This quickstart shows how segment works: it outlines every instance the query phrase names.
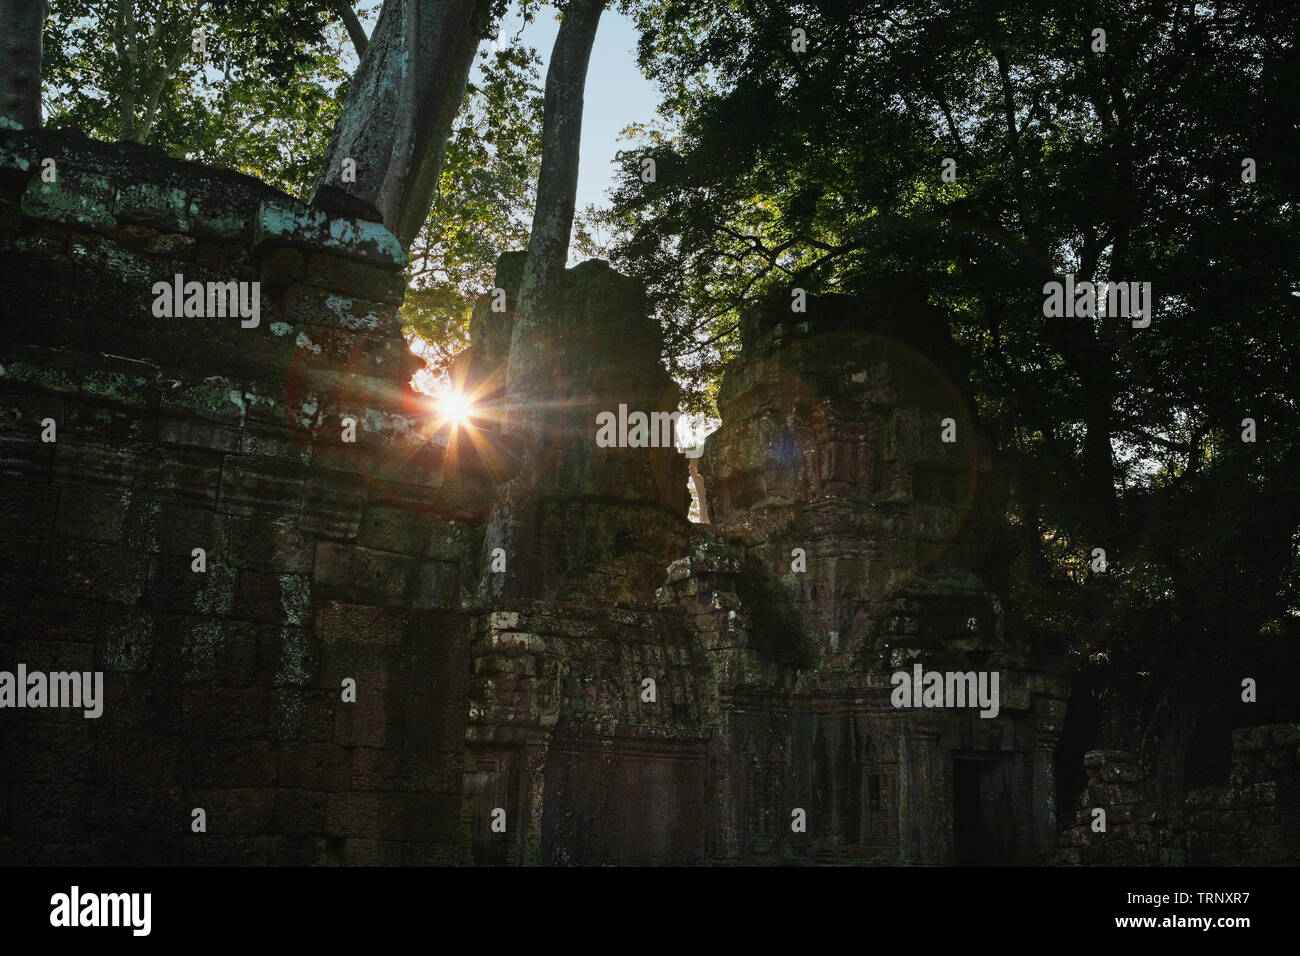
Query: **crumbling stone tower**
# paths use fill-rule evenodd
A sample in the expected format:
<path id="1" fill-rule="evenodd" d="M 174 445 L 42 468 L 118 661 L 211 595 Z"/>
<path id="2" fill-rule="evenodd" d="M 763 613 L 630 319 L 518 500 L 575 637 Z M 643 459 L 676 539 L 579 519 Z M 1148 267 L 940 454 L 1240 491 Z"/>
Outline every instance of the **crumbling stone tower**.
<path id="1" fill-rule="evenodd" d="M 476 622 L 466 799 L 477 860 L 571 862 L 728 861 L 1035 862 L 1052 846 L 1054 827 L 1052 756 L 1064 709 L 1065 685 L 1034 672 L 1025 643 L 1006 633 L 998 594 L 999 486 L 963 390 L 965 376 L 941 315 L 925 305 L 924 291 L 895 282 L 868 299 L 812 299 L 806 314 L 775 301 L 745 317 L 741 356 L 720 392 L 721 429 L 710 438 L 701 463 L 713 525 L 685 526 L 685 463 L 669 449 L 602 449 L 595 446 L 596 413 L 623 403 L 671 409 L 654 334 L 635 288 L 602 264 L 587 263 L 568 273 L 570 306 L 551 352 L 561 358 L 538 374 L 564 384 L 552 422 L 536 440 L 548 453 L 532 478 L 505 488 L 506 520 L 550 531 L 518 533 L 520 570 L 498 583 L 485 571 L 483 612 Z M 928 669 L 997 670 L 1002 678 L 999 714 L 985 719 L 970 711 L 899 711 L 890 704 L 890 673 L 917 663 Z M 491 313 L 485 302 L 477 309 L 468 376 L 472 389 L 500 374 L 512 316 Z M 516 843 L 494 838 L 487 820 L 496 807 L 522 822 Z M 973 837 L 969 845 L 954 845 L 954 818 L 960 814 Z M 506 261 L 497 282 L 507 288 L 516 264 Z M 646 677 L 656 681 L 653 701 L 640 695 Z M 675 555 L 661 588 L 656 571 Z M 804 816 L 807 831 L 791 829 L 794 815 Z M 548 511 L 571 517 L 546 523 Z"/>
<path id="2" fill-rule="evenodd" d="M 712 853 L 725 859 L 855 859 L 922 863 L 1038 861 L 1052 847 L 1055 829 L 1053 755 L 1064 714 L 1065 683 L 1036 672 L 1025 642 L 1006 632 L 1001 606 L 1000 485 L 989 447 L 973 418 L 959 353 L 948 336 L 943 315 L 926 304 L 925 290 L 896 279 L 865 298 L 811 298 L 804 313 L 791 312 L 790 299 L 778 297 L 749 313 L 741 324 L 742 355 L 726 376 L 718 399 L 723 426 L 709 438 L 701 463 L 712 526 L 671 574 L 663 598 L 689 609 L 713 669 L 715 726 L 711 738 Z M 988 719 L 971 710 L 898 710 L 890 702 L 890 675 L 918 664 L 926 670 L 1000 672 L 1000 715 Z M 791 834 L 790 817 L 797 807 L 807 813 L 807 838 Z"/>
<path id="3" fill-rule="evenodd" d="M 683 550 L 690 531 L 685 459 L 672 447 L 599 447 L 595 441 L 595 417 L 622 404 L 646 413 L 675 411 L 677 390 L 659 362 L 662 341 L 637 285 L 596 260 L 568 269 L 558 323 L 541 330 L 546 365 L 527 370 L 542 407 L 530 410 L 535 429 L 518 437 L 520 473 L 498 488 L 483 543 L 480 612 L 475 618 L 466 776 L 467 813 L 474 859 L 483 862 L 594 863 L 699 862 L 703 843 L 704 720 L 699 699 L 708 687 L 682 618 L 658 610 L 653 599 L 668 564 Z M 490 428 L 513 409 L 501 408 L 521 256 L 504 256 L 495 283 L 507 292 L 507 311 L 492 312 L 490 296 L 483 296 L 472 318 L 473 343 L 464 361 L 464 389 L 478 397 Z M 506 810 L 506 839 L 491 830 L 491 814 Z M 655 682 L 655 700 L 645 700 L 644 680 Z M 506 567 L 494 570 L 492 556 L 497 547 Z"/>

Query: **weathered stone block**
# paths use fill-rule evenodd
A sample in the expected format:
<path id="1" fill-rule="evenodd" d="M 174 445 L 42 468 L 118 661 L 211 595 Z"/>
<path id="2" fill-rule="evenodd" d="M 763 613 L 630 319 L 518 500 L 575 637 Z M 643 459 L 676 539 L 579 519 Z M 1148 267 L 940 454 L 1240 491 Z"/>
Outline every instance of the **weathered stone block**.
<path id="1" fill-rule="evenodd" d="M 115 218 L 124 223 L 142 223 L 172 232 L 186 232 L 192 225 L 189 202 L 183 190 L 177 187 L 161 186 L 151 182 L 136 182 L 123 185 L 118 191 L 114 208 Z"/>
<path id="2" fill-rule="evenodd" d="M 276 760 L 271 744 L 265 740 L 200 738 L 186 740 L 182 753 L 182 772 L 185 785 L 194 787 L 251 786 L 271 786 L 276 777 Z"/>
<path id="3" fill-rule="evenodd" d="M 279 687 L 272 692 L 271 699 L 272 736 L 279 741 L 325 743 L 334 740 L 337 718 L 337 707 L 341 706 L 339 688 L 335 685 L 322 690 L 311 687 Z"/>
<path id="4" fill-rule="evenodd" d="M 326 831 L 329 835 L 359 837 L 370 839 L 421 840 L 440 840 L 453 844 L 459 836 L 459 796 L 443 797 L 421 793 L 383 793 L 350 792 L 331 795 L 328 801 Z"/>
<path id="5" fill-rule="evenodd" d="M 349 760 L 347 751 L 333 743 L 319 742 L 295 742 L 280 743 L 275 766 L 277 783 L 282 787 L 335 792 L 348 785 Z"/>
<path id="6" fill-rule="evenodd" d="M 140 496 L 170 503 L 198 504 L 210 507 L 216 505 L 222 474 L 222 457 L 219 452 L 199 449 L 173 448 L 166 453 L 142 460 L 134 490 Z"/>
<path id="7" fill-rule="evenodd" d="M 320 538 L 328 538 L 347 541 L 357 537 L 368 498 L 367 484 L 362 476 L 348 473 L 313 470 L 308 476 L 305 487 L 301 514 L 298 525 L 301 530 Z M 382 541 L 391 550 L 400 550 L 387 541 Z"/>
<path id="8" fill-rule="evenodd" d="M 315 557 L 315 541 L 311 536 L 302 532 L 291 519 L 273 519 L 246 517 L 230 518 L 229 548 L 228 561 L 235 567 L 286 573 L 306 573 L 311 571 Z"/>
<path id="9" fill-rule="evenodd" d="M 347 642 L 380 646 L 397 646 L 401 644 L 405 625 L 405 617 L 400 611 L 364 605 L 352 605 L 331 601 L 322 605 L 315 618 L 316 631 L 322 641 L 328 644 Z"/>
<path id="10" fill-rule="evenodd" d="M 190 739 L 216 738 L 225 739 L 257 739 L 265 736 L 268 719 L 268 690 L 258 687 L 239 689 L 226 688 L 214 689 L 191 687 L 184 690 L 182 697 L 182 731 Z"/>
<path id="11" fill-rule="evenodd" d="M 24 216 L 109 235 L 116 231 L 116 222 L 113 215 L 116 187 L 105 177 L 95 174 L 76 174 L 66 173 L 53 183 L 44 182 L 39 176 L 32 178 L 23 194 L 22 209 Z"/>
<path id="12" fill-rule="evenodd" d="M 298 462 L 229 454 L 224 460 L 221 472 L 220 496 L 216 508 L 222 513 L 247 516 L 256 515 L 277 518 L 296 514 L 301 505 L 308 472 L 307 467 Z"/>
<path id="13" fill-rule="evenodd" d="M 378 503 L 371 503 L 367 508 L 359 528 L 358 543 L 366 546 L 413 555 L 424 555 L 431 544 L 430 540 L 433 524 L 431 517 L 414 510 Z M 450 557 L 460 557 L 463 553 L 463 543 L 452 535 L 447 534 L 441 523 L 439 527 L 440 538 L 451 538 L 451 543 L 442 550 Z"/>
<path id="14" fill-rule="evenodd" d="M 312 450 L 309 441 L 291 428 L 250 420 L 245 425 L 238 450 L 244 454 L 286 459 L 297 460 L 305 464 L 310 463 Z"/>
<path id="15" fill-rule="evenodd" d="M 381 224 L 342 217 L 332 217 L 321 210 L 299 204 L 277 201 L 265 201 L 259 208 L 253 242 L 254 250 L 284 246 L 326 250 L 335 255 L 389 269 L 401 269 L 406 263 L 405 253 L 397 239 Z"/>
<path id="16" fill-rule="evenodd" d="M 407 592 L 408 584 L 417 568 L 416 559 L 403 555 L 361 547 L 322 542 L 317 545 L 316 561 L 313 571 L 313 581 L 324 589 L 322 594 L 329 597 L 351 595 L 354 599 L 371 600 L 388 604 L 400 604 Z"/>
<path id="17" fill-rule="evenodd" d="M 271 819 L 271 826 L 275 831 L 293 835 L 310 836 L 325 832 L 326 811 L 329 793 L 325 790 L 289 789 L 281 788 L 274 792 L 274 804 Z"/>
<path id="18" fill-rule="evenodd" d="M 411 606 L 415 610 L 458 610 L 462 604 L 461 585 L 461 577 L 459 565 L 447 562 L 427 561 L 419 565 Z"/>
<path id="19" fill-rule="evenodd" d="M 357 262 L 341 256 L 313 250 L 309 256 L 301 280 L 304 284 L 334 292 L 345 289 L 353 296 L 370 301 L 400 305 L 405 295 L 405 281 L 400 273 L 369 263 Z"/>
<path id="20" fill-rule="evenodd" d="M 241 452 L 241 431 L 237 428 L 206 422 L 189 421 L 163 417 L 158 424 L 158 440 L 160 444 L 196 447 L 225 452 Z"/>

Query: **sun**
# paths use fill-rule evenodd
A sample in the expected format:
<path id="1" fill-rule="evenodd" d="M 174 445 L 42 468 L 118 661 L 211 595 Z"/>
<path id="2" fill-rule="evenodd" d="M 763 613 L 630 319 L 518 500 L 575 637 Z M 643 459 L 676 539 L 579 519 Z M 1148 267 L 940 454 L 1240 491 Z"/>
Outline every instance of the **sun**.
<path id="1" fill-rule="evenodd" d="M 460 392 L 453 391 L 442 395 L 438 400 L 439 411 L 443 419 L 458 427 L 468 426 L 471 418 L 472 402 L 468 396 Z"/>

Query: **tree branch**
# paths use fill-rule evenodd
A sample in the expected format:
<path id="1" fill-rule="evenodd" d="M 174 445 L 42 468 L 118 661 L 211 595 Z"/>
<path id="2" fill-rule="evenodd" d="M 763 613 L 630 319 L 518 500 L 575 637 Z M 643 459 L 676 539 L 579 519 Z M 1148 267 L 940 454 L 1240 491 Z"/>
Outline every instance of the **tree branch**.
<path id="1" fill-rule="evenodd" d="M 360 22 L 352 8 L 351 3 L 346 0 L 337 0 L 335 8 L 345 26 L 358 57 L 364 55 L 368 42 L 368 38 Z"/>
<path id="2" fill-rule="evenodd" d="M 143 116 L 132 139 L 143 144 L 147 139 L 156 120 L 158 103 L 162 90 L 175 73 L 183 60 L 190 37 L 184 33 L 184 23 L 182 23 L 182 33 L 173 49 L 165 67 L 161 72 L 149 95 Z"/>
<path id="3" fill-rule="evenodd" d="M 1016 196 L 1018 217 L 1027 238 L 1032 231 L 1023 181 L 1024 165 L 1015 118 L 1014 96 L 1006 53 L 1003 49 L 998 49 L 995 54 L 1002 85 L 1005 116 L 1013 165 L 1013 184 Z"/>

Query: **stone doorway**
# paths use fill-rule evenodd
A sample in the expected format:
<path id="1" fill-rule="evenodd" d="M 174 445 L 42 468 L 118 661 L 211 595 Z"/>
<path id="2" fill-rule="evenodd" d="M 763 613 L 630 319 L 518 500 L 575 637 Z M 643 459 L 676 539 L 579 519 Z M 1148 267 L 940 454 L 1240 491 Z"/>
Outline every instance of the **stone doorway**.
<path id="1" fill-rule="evenodd" d="M 1008 866 L 1013 864 L 1014 826 L 1012 810 L 1011 769 L 1010 761 L 1001 757 L 962 755 L 953 758 L 953 789 L 954 863 L 958 866 Z"/>
<path id="2" fill-rule="evenodd" d="M 509 752 L 471 750 L 468 756 L 464 782 L 465 813 L 469 827 L 471 859 L 474 864 L 503 865 L 518 862 L 518 837 L 521 824 L 513 755 Z M 493 815 L 498 809 L 506 811 L 506 830 L 504 834 L 492 830 Z"/>

